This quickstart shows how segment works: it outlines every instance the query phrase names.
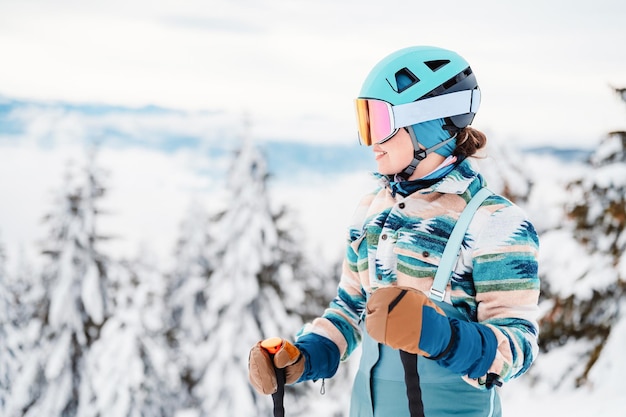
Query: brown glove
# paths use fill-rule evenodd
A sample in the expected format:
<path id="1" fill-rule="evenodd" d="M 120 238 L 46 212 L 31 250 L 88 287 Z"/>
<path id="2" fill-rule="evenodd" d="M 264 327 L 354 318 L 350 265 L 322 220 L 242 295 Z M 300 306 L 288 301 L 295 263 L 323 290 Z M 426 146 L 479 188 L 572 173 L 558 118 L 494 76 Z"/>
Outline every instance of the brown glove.
<path id="1" fill-rule="evenodd" d="M 249 379 L 255 390 L 261 394 L 268 395 L 275 393 L 277 390 L 277 381 L 275 368 L 285 369 L 286 379 L 286 384 L 294 384 L 302 375 L 305 368 L 305 359 L 297 347 L 283 339 L 278 339 L 277 343 L 274 343 L 276 349 L 269 349 L 264 346 L 263 342 L 259 342 L 251 349 L 249 357 Z"/>
<path id="2" fill-rule="evenodd" d="M 378 342 L 394 348 L 432 358 L 436 357 L 449 349 L 452 339 L 451 326 L 443 310 L 432 301 L 422 292 L 411 288 L 395 287 L 383 287 L 374 291 L 367 302 L 365 323 L 368 334 Z"/>

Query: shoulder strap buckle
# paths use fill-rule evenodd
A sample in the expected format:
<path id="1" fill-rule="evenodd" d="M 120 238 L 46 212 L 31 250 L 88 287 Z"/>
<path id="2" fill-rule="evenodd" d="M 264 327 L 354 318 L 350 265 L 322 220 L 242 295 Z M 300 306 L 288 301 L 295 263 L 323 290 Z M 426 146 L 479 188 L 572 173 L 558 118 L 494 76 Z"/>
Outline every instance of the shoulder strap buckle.
<path id="1" fill-rule="evenodd" d="M 436 301 L 440 301 L 443 302 L 445 298 L 445 290 L 441 291 L 433 287 L 432 286 L 430 290 L 430 294 L 429 298 Z"/>

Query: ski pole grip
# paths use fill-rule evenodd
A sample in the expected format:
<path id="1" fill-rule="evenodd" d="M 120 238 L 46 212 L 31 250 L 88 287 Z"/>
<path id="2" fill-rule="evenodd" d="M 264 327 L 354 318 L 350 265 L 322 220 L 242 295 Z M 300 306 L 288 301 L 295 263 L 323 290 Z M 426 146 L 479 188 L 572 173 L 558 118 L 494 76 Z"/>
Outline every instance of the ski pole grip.
<path id="1" fill-rule="evenodd" d="M 263 340 L 261 343 L 261 347 L 263 347 L 269 354 L 273 355 L 279 351 L 283 341 L 282 338 L 276 337 L 274 337 Z"/>
<path id="2" fill-rule="evenodd" d="M 274 408 L 273 411 L 275 417 L 284 417 L 284 389 L 286 378 L 285 369 L 274 367 L 277 383 L 277 391 L 272 396 Z M 279 351 L 282 346 L 283 340 L 277 336 L 263 340 L 260 346 L 268 352 L 273 364 L 273 356 Z"/>

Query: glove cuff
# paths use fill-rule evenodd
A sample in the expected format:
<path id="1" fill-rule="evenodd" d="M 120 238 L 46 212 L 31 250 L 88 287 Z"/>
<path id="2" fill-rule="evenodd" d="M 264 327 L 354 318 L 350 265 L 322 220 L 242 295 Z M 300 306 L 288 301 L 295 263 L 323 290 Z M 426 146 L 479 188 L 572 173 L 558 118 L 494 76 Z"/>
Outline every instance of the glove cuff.
<path id="1" fill-rule="evenodd" d="M 471 378 L 478 378 L 484 376 L 489 369 L 496 355 L 497 349 L 497 340 L 493 331 L 483 324 L 478 323 L 461 321 L 451 317 L 449 320 L 454 333 L 452 348 L 436 362 L 454 372 L 463 375 L 467 375 Z"/>
<path id="2" fill-rule="evenodd" d="M 456 329 L 448 319 L 448 321 L 451 335 L 448 344 L 444 350 L 439 354 L 435 356 L 427 357 L 432 360 L 437 361 L 446 357 L 451 351 L 455 344 L 457 337 L 457 331 Z"/>
<path id="3" fill-rule="evenodd" d="M 299 338 L 295 345 L 304 357 L 304 371 L 298 382 L 309 380 L 315 380 L 323 378 L 330 378 L 336 373 L 340 360 L 340 353 L 338 347 L 329 339 L 314 333 L 308 333 Z"/>

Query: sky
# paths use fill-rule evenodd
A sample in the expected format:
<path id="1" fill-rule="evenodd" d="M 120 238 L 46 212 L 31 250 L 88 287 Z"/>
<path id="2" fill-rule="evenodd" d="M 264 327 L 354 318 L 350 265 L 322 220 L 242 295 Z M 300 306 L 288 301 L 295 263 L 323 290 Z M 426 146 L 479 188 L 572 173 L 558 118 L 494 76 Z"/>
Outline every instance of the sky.
<path id="1" fill-rule="evenodd" d="M 0 95 L 16 99 L 139 107 L 149 105 L 185 110 L 220 110 L 249 115 L 258 140 L 283 140 L 346 144 L 356 140 L 352 103 L 368 71 L 387 54 L 409 45 L 434 45 L 457 51 L 471 64 L 483 93 L 482 106 L 473 125 L 491 135 L 521 146 L 593 147 L 608 130 L 623 129 L 626 120 L 623 105 L 608 86 L 626 87 L 626 24 L 626 3 L 620 0 L 565 0 L 510 2 L 493 0 L 412 2 L 396 0 L 201 0 L 100 0 L 87 2 L 75 0 L 0 0 Z"/>

